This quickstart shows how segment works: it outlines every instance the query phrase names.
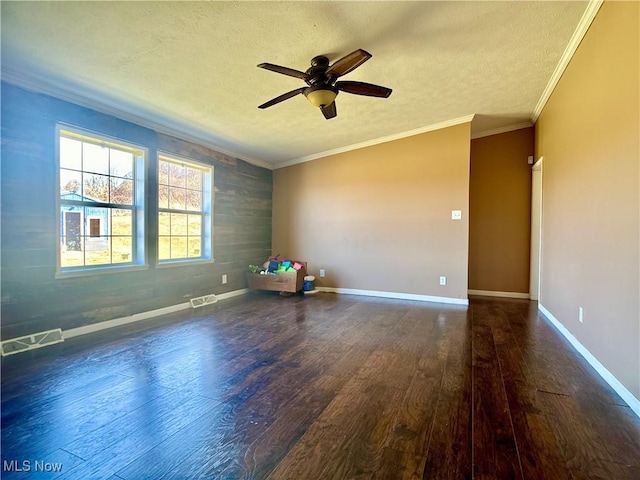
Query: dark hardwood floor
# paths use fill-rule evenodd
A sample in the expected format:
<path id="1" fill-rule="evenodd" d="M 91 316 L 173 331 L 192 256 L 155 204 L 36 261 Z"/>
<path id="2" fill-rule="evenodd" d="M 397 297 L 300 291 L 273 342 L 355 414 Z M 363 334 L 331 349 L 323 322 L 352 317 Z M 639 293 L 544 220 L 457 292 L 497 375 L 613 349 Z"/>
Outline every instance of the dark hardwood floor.
<path id="1" fill-rule="evenodd" d="M 538 316 L 535 302 L 473 298 L 468 307 L 328 294 L 284 298 L 272 294 L 252 294 L 202 308 L 69 340 L 61 344 L 2 358 L 2 478 L 127 479 L 403 479 L 640 479 L 640 420 L 546 320 Z"/>

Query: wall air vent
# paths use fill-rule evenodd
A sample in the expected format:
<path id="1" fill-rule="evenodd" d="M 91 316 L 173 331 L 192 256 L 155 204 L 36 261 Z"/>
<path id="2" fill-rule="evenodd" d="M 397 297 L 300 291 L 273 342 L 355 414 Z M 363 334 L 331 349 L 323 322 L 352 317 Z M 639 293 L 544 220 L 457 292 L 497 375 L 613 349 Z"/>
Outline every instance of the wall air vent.
<path id="1" fill-rule="evenodd" d="M 190 301 L 192 308 L 196 308 L 215 303 L 217 302 L 217 297 L 213 294 L 212 294 L 204 296 L 191 299 L 190 300 Z"/>
<path id="2" fill-rule="evenodd" d="M 7 340 L 1 342 L 2 356 L 12 355 L 13 354 L 35 349 L 52 344 L 59 343 L 64 341 L 63 335 L 61 329 L 58 329 L 42 332 Z"/>

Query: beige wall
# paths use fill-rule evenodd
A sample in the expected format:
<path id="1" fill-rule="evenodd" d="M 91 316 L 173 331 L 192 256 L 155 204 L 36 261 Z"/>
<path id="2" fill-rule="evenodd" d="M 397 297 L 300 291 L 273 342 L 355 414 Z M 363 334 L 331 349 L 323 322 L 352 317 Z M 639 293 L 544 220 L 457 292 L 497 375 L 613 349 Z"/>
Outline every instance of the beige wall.
<path id="1" fill-rule="evenodd" d="M 470 206 L 469 223 L 469 289 L 475 290 L 522 293 L 527 294 L 529 290 L 529 261 L 531 218 L 531 167 L 527 162 L 528 157 L 534 155 L 534 128 L 530 127 L 506 133 L 471 140 Z"/>
<path id="2" fill-rule="evenodd" d="M 543 236 L 541 302 L 636 398 L 640 398 L 640 381 L 639 182 L 640 123 L 639 74 L 639 2 L 605 2 L 596 17 L 536 124 L 536 154 L 544 157 L 543 176 Z M 578 321 L 578 307 L 584 307 L 584 324 Z"/>
<path id="3" fill-rule="evenodd" d="M 283 168 L 274 171 L 273 218 L 273 252 L 307 261 L 310 272 L 321 286 L 467 299 L 469 150 L 470 146 L 470 123 L 456 126 Z M 463 210 L 462 220 L 452 221 L 450 212 L 455 209 Z M 447 286 L 439 286 L 439 276 L 447 276 Z M 317 278 L 320 267 L 326 270 L 325 279 Z"/>

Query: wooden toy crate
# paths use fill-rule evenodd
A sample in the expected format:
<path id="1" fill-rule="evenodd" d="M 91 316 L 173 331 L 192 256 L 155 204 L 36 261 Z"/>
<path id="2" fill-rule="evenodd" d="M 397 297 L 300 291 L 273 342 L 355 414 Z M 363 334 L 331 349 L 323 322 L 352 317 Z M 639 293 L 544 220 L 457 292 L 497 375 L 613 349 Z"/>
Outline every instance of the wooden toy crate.
<path id="1" fill-rule="evenodd" d="M 247 278 L 248 288 L 258 290 L 263 290 L 294 293 L 302 291 L 304 278 L 306 275 L 306 262 L 298 262 L 304 266 L 299 270 L 294 272 L 280 272 L 276 275 L 266 274 L 255 274 L 247 271 Z"/>

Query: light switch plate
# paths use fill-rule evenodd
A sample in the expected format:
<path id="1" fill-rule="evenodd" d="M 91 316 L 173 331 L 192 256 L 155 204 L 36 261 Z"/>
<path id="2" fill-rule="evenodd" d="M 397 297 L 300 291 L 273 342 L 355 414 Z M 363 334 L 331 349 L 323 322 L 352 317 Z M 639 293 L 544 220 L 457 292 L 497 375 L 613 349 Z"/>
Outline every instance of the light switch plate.
<path id="1" fill-rule="evenodd" d="M 460 220 L 462 217 L 462 211 L 460 210 L 452 210 L 451 217 L 454 220 Z"/>

